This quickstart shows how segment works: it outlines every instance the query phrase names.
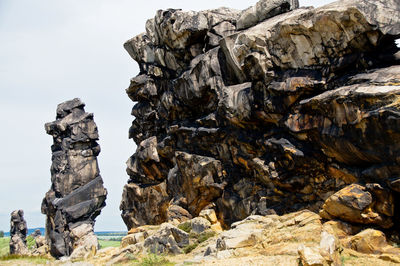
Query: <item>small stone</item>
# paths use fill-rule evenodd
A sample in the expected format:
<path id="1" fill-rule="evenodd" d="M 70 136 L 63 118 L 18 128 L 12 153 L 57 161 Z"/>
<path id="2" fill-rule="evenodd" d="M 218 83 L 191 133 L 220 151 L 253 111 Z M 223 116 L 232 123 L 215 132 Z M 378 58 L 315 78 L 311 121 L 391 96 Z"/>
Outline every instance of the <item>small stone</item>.
<path id="1" fill-rule="evenodd" d="M 317 249 L 304 246 L 305 245 L 301 245 L 298 249 L 298 253 L 300 257 L 300 260 L 304 266 L 323 266 L 325 261 L 323 257 L 322 257 Z"/>

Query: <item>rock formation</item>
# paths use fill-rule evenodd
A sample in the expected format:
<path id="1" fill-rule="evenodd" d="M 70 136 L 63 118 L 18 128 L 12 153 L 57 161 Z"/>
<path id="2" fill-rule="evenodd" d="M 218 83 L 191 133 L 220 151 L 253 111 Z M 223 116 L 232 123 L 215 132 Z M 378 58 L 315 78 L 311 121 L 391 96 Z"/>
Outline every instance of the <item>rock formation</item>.
<path id="1" fill-rule="evenodd" d="M 84 112 L 85 104 L 78 98 L 58 104 L 56 121 L 45 124 L 46 132 L 53 137 L 51 174 L 52 188 L 47 192 L 42 204 L 42 213 L 46 215 L 46 236 L 52 256 L 57 257 L 67 256 L 78 257 L 85 256 L 97 250 L 98 242 L 93 230 L 95 219 L 100 213 L 105 204 L 107 192 L 103 185 L 103 181 L 100 175 L 96 157 L 100 152 L 100 147 L 97 142 L 98 138 L 97 126 L 93 120 L 93 114 Z"/>
<path id="2" fill-rule="evenodd" d="M 34 238 L 38 237 L 42 235 L 40 229 L 36 229 L 35 231 L 30 234 L 30 236 L 32 236 Z"/>
<path id="3" fill-rule="evenodd" d="M 10 230 L 10 244 L 9 242 L 10 250 L 10 254 L 17 254 L 24 255 L 28 254 L 28 250 L 26 240 L 27 233 L 28 231 L 26 222 L 24 218 L 24 214 L 23 210 L 16 210 L 11 213 Z"/>
<path id="4" fill-rule="evenodd" d="M 228 227 L 234 222 L 255 214 L 283 214 L 304 209 L 319 212 L 326 219 L 341 219 L 351 223 L 376 226 L 389 229 L 400 225 L 398 209 L 400 186 L 400 54 L 394 40 L 400 37 L 400 1 L 343 0 L 318 8 L 299 8 L 296 0 L 261 0 L 254 7 L 241 11 L 225 8 L 197 12 L 172 9 L 158 11 L 154 18 L 147 21 L 145 32 L 126 42 L 124 47 L 140 67 L 140 74 L 132 79 L 126 94 L 136 103 L 131 112 L 135 117 L 128 135 L 137 143 L 137 150 L 127 162 L 127 172 L 130 178 L 124 190 L 120 208 L 128 229 L 146 224 L 159 224 L 169 220 L 183 220 L 198 216 L 202 210 L 213 208 L 222 227 Z M 302 250 L 301 254 L 306 255 L 309 250 Z"/>
<path id="5" fill-rule="evenodd" d="M 251 215 L 245 219 L 231 224 L 230 230 L 220 231 L 215 231 L 207 226 L 199 230 L 198 224 L 209 224 L 214 220 L 197 217 L 182 223 L 176 227 L 168 223 L 156 226 L 141 226 L 130 231 L 122 240 L 121 247 L 102 249 L 88 263 L 95 265 L 109 265 L 131 263 L 133 258 L 139 260 L 149 256 L 148 252 L 163 253 L 163 259 L 177 265 L 195 264 L 200 265 L 304 265 L 360 265 L 398 265 L 400 261 L 400 248 L 386 238 L 384 232 L 374 229 L 364 229 L 360 226 L 338 221 L 324 221 L 321 216 L 308 210 L 304 210 L 280 216 L 276 215 Z"/>

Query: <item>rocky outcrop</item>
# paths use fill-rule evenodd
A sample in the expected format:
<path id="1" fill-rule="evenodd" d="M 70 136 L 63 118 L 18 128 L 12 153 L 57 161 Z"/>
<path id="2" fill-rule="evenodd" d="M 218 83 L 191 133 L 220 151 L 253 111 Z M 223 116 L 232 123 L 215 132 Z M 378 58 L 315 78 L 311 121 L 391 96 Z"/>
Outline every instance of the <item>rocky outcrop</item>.
<path id="1" fill-rule="evenodd" d="M 199 215 L 201 211 L 213 205 L 219 222 L 226 228 L 250 215 L 283 214 L 307 208 L 316 212 L 323 210 L 327 219 L 342 219 L 347 222 L 390 228 L 399 225 L 396 201 L 399 197 L 400 149 L 400 54 L 394 40 L 400 37 L 400 1 L 343 0 L 318 8 L 299 8 L 296 0 L 259 1 L 255 6 L 243 11 L 224 8 L 199 12 L 170 9 L 158 11 L 154 18 L 147 21 L 146 32 L 126 42 L 124 46 L 140 68 L 140 74 L 132 79 L 127 94 L 135 103 L 131 113 L 135 117 L 128 135 L 137 143 L 137 152 L 127 161 L 127 172 L 130 178 L 124 189 L 120 210 L 128 229 L 145 224 L 159 224 L 168 220 L 186 220 Z"/>
<path id="2" fill-rule="evenodd" d="M 103 185 L 103 181 L 100 175 L 96 157 L 100 152 L 100 147 L 97 142 L 99 136 L 96 125 L 93 119 L 93 114 L 84 112 L 85 104 L 78 98 L 58 104 L 56 121 L 45 124 L 46 132 L 53 137 L 52 154 L 51 179 L 52 183 L 51 189 L 47 192 L 42 204 L 42 213 L 46 215 L 46 237 L 50 247 L 50 252 L 54 257 L 71 256 L 75 258 L 91 254 L 97 250 L 98 242 L 93 230 L 95 219 L 100 213 L 105 204 L 107 192 Z"/>
<path id="3" fill-rule="evenodd" d="M 180 224 L 176 227 L 168 223 L 157 226 L 142 226 L 131 230 L 123 240 L 120 248 L 101 249 L 88 263 L 96 265 L 106 265 L 131 263 L 133 258 L 144 262 L 149 260 L 149 256 L 156 258 L 148 252 L 163 253 L 164 262 L 180 265 L 194 264 L 207 265 L 315 265 L 395 265 L 400 262 L 400 249 L 391 242 L 382 231 L 371 229 L 362 230 L 361 226 L 355 226 L 348 223 L 337 221 L 324 222 L 318 214 L 307 210 L 303 210 L 281 216 L 277 215 L 252 215 L 243 220 L 233 223 L 231 229 L 221 232 L 208 229 L 200 233 L 196 233 L 193 225 L 199 223 L 199 218 L 195 218 Z"/>
<path id="4" fill-rule="evenodd" d="M 16 210 L 11 213 L 10 230 L 10 244 L 9 242 L 10 250 L 10 254 L 14 254 L 25 255 L 29 253 L 27 246 L 26 238 L 27 234 L 28 231 L 26 222 L 24 218 L 24 214 L 23 210 Z"/>

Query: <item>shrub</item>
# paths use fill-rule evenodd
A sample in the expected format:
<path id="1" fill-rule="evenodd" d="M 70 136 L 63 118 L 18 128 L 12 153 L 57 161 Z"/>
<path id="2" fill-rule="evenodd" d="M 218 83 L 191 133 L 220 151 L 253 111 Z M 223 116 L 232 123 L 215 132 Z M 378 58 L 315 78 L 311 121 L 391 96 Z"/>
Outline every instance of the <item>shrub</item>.
<path id="1" fill-rule="evenodd" d="M 35 248 L 36 246 L 36 242 L 34 238 L 34 237 L 29 235 L 29 236 L 26 237 L 27 245 L 28 249 L 31 250 Z"/>
<path id="2" fill-rule="evenodd" d="M 179 225 L 178 224 L 178 228 L 186 232 L 187 233 L 188 233 L 192 230 L 191 225 L 191 223 L 190 222 L 187 222 L 183 223 Z"/>
<path id="3" fill-rule="evenodd" d="M 203 232 L 199 235 L 198 239 L 198 243 L 200 243 L 204 242 L 210 238 L 214 236 L 215 236 L 216 233 L 213 231 L 207 231 Z"/>
<path id="4" fill-rule="evenodd" d="M 0 238 L 3 238 L 4 236 L 4 231 L 0 230 Z"/>
<path id="5" fill-rule="evenodd" d="M 149 253 L 146 257 L 142 258 L 141 262 L 139 262 L 139 265 L 144 266 L 158 266 L 163 265 L 167 266 L 174 265 L 174 264 L 167 260 L 165 257 L 157 255 L 153 253 Z"/>
<path id="6" fill-rule="evenodd" d="M 194 250 L 198 245 L 198 243 L 193 243 L 193 244 L 186 246 L 183 248 L 184 253 L 187 254 Z"/>

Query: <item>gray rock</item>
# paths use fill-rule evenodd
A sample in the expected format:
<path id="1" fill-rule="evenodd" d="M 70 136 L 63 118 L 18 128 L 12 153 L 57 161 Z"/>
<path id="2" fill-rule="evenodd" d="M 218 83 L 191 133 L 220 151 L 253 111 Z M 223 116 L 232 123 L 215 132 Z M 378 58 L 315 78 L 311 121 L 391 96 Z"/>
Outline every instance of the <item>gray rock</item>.
<path id="1" fill-rule="evenodd" d="M 275 16 L 295 9 L 299 7 L 299 3 L 298 0 L 261 0 L 256 3 L 256 5 L 249 8 L 243 11 L 240 16 L 237 22 L 237 29 L 240 30 L 248 28 L 257 24 L 267 19 Z"/>
<path id="2" fill-rule="evenodd" d="M 144 246 L 148 252 L 159 254 L 161 253 L 165 253 L 178 254 L 182 253 L 181 248 L 189 244 L 189 234 L 168 223 L 164 223 L 158 231 L 154 234 L 145 239 Z"/>
<path id="3" fill-rule="evenodd" d="M 191 222 L 191 226 L 192 230 L 191 231 L 197 234 L 199 234 L 205 231 L 211 227 L 211 223 L 207 219 L 200 217 L 196 217 L 189 222 Z"/>
<path id="4" fill-rule="evenodd" d="M 10 230 L 10 241 L 9 245 L 10 249 L 10 254 L 14 254 L 25 255 L 29 253 L 27 246 L 26 239 L 27 233 L 28 231 L 26 222 L 24 218 L 24 214 L 23 210 L 16 210 L 11 213 Z"/>
<path id="5" fill-rule="evenodd" d="M 57 258 L 71 255 L 75 258 L 82 257 L 97 250 L 97 239 L 93 232 L 93 226 L 96 218 L 100 213 L 105 204 L 107 192 L 103 185 L 103 181 L 100 175 L 96 157 L 100 151 L 100 147 L 97 143 L 98 137 L 97 127 L 93 120 L 93 115 L 84 111 L 84 104 L 79 98 L 59 104 L 57 108 L 57 120 L 45 125 L 46 132 L 53 136 L 51 176 L 52 186 L 42 201 L 42 213 L 47 215 L 46 223 L 47 239 L 51 255 Z"/>

